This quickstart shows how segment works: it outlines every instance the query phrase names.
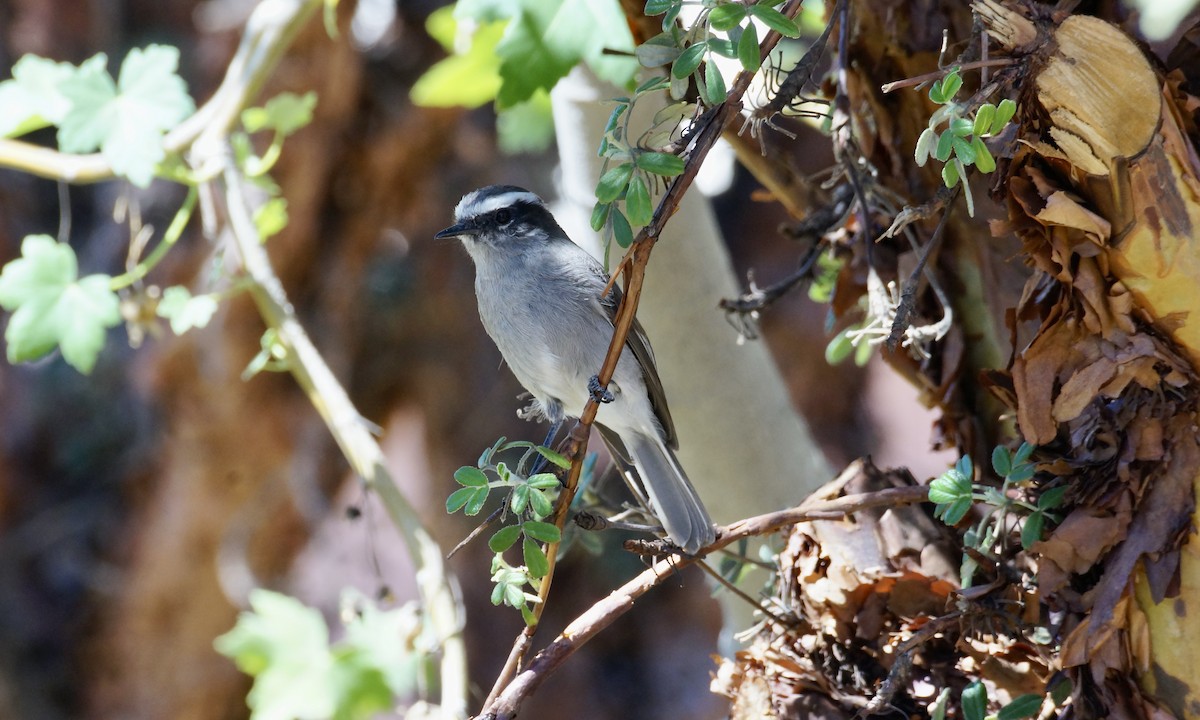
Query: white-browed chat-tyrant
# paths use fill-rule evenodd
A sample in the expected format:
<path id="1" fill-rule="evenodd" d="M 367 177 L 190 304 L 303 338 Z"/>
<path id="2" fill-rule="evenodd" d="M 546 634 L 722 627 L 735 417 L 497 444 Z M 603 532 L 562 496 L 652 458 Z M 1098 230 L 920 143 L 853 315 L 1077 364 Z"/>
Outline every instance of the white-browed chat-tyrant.
<path id="1" fill-rule="evenodd" d="M 476 267 L 475 285 L 481 321 L 520 383 L 533 395 L 536 408 L 554 424 L 583 409 L 590 395 L 589 384 L 601 367 L 611 341 L 620 292 L 617 287 L 601 298 L 609 279 L 601 264 L 569 238 L 537 195 L 517 186 L 493 185 L 466 194 L 455 208 L 455 224 L 436 234 L 438 238 L 460 237 Z M 612 400 L 600 405 L 595 423 L 618 462 L 633 467 L 669 539 L 691 554 L 715 540 L 713 523 L 673 452 L 678 442 L 648 339 L 640 325 L 635 321 L 608 388 Z"/>

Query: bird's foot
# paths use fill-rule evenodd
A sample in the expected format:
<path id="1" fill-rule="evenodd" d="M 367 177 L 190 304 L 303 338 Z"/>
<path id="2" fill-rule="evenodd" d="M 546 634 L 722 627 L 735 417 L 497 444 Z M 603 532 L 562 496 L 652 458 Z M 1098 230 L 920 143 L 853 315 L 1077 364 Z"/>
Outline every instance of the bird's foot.
<path id="1" fill-rule="evenodd" d="M 616 399 L 612 392 L 602 386 L 599 381 L 598 376 L 593 375 L 589 380 L 588 385 L 588 389 L 592 399 L 601 404 L 605 404 L 613 402 Z"/>

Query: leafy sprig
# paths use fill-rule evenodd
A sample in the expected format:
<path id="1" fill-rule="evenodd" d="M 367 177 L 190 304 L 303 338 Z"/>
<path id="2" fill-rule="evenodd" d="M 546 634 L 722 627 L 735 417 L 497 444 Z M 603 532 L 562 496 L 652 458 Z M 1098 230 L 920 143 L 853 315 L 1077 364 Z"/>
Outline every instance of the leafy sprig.
<path id="1" fill-rule="evenodd" d="M 1041 539 L 1046 521 L 1058 522 L 1062 519 L 1053 511 L 1062 504 L 1066 488 L 1061 486 L 1047 490 L 1038 497 L 1035 504 L 1021 498 L 1016 491 L 1034 477 L 1036 466 L 1030 459 L 1035 446 L 1024 442 L 1014 453 L 1002 445 L 995 448 L 991 457 L 993 470 L 1003 479 L 1000 488 L 973 482 L 974 470 L 970 457 L 965 455 L 950 469 L 931 482 L 929 489 L 929 500 L 935 504 L 935 516 L 951 526 L 959 524 L 977 503 L 984 503 L 988 508 L 979 520 L 964 532 L 964 544 L 986 556 L 997 557 L 1005 541 L 1008 515 L 1014 513 L 1024 516 L 1020 536 L 1021 548 L 1028 550 Z M 970 587 L 978 563 L 967 553 L 963 558 L 961 574 L 963 588 Z"/>
<path id="2" fill-rule="evenodd" d="M 942 178 L 946 188 L 954 188 L 966 175 L 966 168 L 972 166 L 987 175 L 996 169 L 996 162 L 984 140 L 1000 134 L 1015 114 L 1017 108 L 1015 102 L 1006 98 L 998 104 L 984 103 L 975 109 L 973 116 L 968 115 L 968 107 L 953 100 L 963 85 L 960 72 L 956 69 L 932 84 L 929 93 L 930 100 L 941 106 L 931 115 L 928 125 L 918 138 L 914 153 L 918 166 L 924 166 L 931 157 L 944 164 L 942 170 Z M 974 202 L 968 183 L 963 183 L 969 215 L 974 215 Z M 939 130 L 945 124 L 945 129 Z"/>
<path id="3" fill-rule="evenodd" d="M 685 162 L 671 148 L 684 120 L 724 101 L 729 91 L 715 56 L 738 60 L 746 71 L 756 71 L 760 64 L 758 31 L 754 20 L 789 37 L 799 37 L 797 24 L 774 8 L 785 0 L 764 0 L 751 4 L 730 1 L 707 2 L 691 27 L 684 31 L 676 22 L 683 0 L 650 0 L 646 5 L 646 15 L 663 15 L 663 32 L 645 41 L 634 52 L 640 64 L 647 69 L 664 69 L 638 86 L 630 96 L 614 99 L 617 104 L 610 117 L 598 152 L 606 161 L 596 188 L 597 201 L 591 217 L 591 227 L 624 248 L 632 243 L 635 229 L 649 224 L 653 214 L 653 189 L 663 181 L 682 174 Z M 645 96 L 666 92 L 673 101 L 655 115 L 650 129 L 637 139 L 630 136 L 629 120 L 633 106 Z M 693 81 L 698 89 L 700 103 L 684 102 Z"/>
<path id="4" fill-rule="evenodd" d="M 537 621 L 530 605 L 537 602 L 536 584 L 549 572 L 550 566 L 544 545 L 559 542 L 562 536 L 557 526 L 543 520 L 552 514 L 560 482 L 553 473 L 524 474 L 526 466 L 538 455 L 559 468 L 570 468 L 570 462 L 561 454 L 551 449 L 525 441 L 507 441 L 502 437 L 482 454 L 476 466 L 463 466 L 454 473 L 455 481 L 461 486 L 446 499 L 446 510 L 452 514 L 461 510 L 465 515 L 474 516 L 480 513 L 495 489 L 505 496 L 501 514 L 510 521 L 489 537 L 488 545 L 494 556 L 491 569 L 494 587 L 491 599 L 494 605 L 502 604 L 519 609 L 526 623 L 532 624 Z M 512 565 L 503 556 L 520 542 L 522 564 Z M 524 453 L 514 468 L 497 456 L 519 449 Z"/>

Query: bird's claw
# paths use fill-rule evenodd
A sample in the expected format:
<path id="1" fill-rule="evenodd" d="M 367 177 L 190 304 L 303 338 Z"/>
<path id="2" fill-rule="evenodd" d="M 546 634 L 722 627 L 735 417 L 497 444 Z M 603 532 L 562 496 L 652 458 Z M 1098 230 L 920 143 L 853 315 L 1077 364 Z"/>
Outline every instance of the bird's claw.
<path id="1" fill-rule="evenodd" d="M 597 403 L 603 404 L 612 403 L 615 399 L 613 393 L 601 385 L 597 376 L 592 376 L 589 380 L 588 385 L 588 389 L 591 396 Z"/>

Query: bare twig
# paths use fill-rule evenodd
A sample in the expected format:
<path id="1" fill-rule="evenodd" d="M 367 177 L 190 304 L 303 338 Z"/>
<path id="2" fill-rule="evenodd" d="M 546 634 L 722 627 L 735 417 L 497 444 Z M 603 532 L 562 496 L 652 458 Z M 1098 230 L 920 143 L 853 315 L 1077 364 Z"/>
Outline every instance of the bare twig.
<path id="1" fill-rule="evenodd" d="M 888 83 L 881 86 L 881 91 L 886 94 L 898 89 L 920 85 L 924 83 L 941 79 L 954 70 L 965 71 L 1005 66 L 1013 64 L 1014 60 L 1010 58 L 998 58 L 996 59 L 987 59 L 950 66 L 936 71 L 913 77 Z"/>

